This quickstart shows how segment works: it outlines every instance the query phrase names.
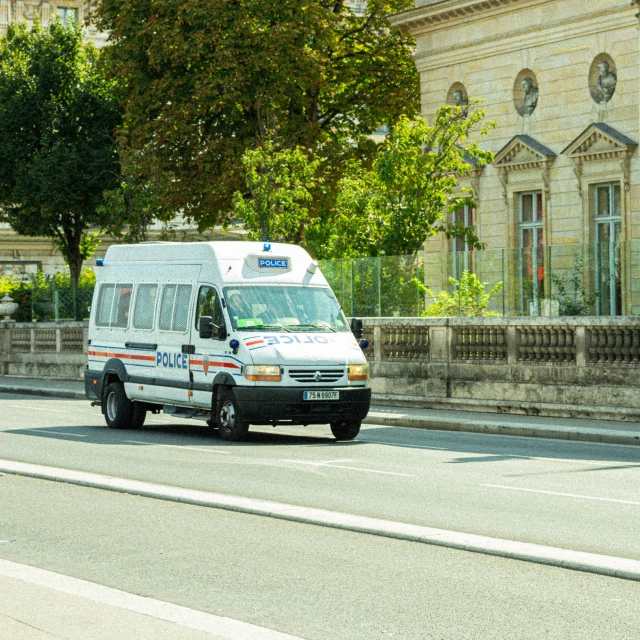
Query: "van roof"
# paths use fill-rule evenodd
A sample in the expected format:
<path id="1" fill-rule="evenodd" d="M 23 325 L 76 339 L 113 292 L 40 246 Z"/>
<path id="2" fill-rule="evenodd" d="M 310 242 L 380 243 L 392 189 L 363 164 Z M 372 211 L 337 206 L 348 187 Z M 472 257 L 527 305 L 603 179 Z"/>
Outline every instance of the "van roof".
<path id="1" fill-rule="evenodd" d="M 104 266 L 115 265 L 161 263 L 212 265 L 217 278 L 227 283 L 246 284 L 250 281 L 300 283 L 304 280 L 308 284 L 325 285 L 326 281 L 319 271 L 306 272 L 313 260 L 302 247 L 293 244 L 237 241 L 218 241 L 216 242 L 179 242 L 145 243 L 130 245 L 113 245 L 109 247 L 104 259 Z M 246 260 L 250 255 L 262 258 L 288 258 L 290 269 L 280 272 L 274 268 L 258 273 L 250 267 L 251 260 Z M 252 261 L 257 264 L 255 257 Z"/>

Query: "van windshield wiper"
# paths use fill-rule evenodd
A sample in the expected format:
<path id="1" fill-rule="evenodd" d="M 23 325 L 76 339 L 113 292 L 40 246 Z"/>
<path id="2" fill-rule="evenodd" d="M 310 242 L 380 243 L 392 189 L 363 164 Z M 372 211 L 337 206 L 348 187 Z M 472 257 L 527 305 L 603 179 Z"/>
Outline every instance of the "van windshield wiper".
<path id="1" fill-rule="evenodd" d="M 295 328 L 304 327 L 309 327 L 316 328 L 320 327 L 328 329 L 332 332 L 337 332 L 337 330 L 329 325 L 328 323 L 322 321 L 310 324 L 305 324 L 287 325 Z"/>
<path id="2" fill-rule="evenodd" d="M 281 329 L 287 332 L 292 332 L 291 329 L 290 329 L 283 325 L 278 323 L 274 324 L 264 325 L 261 325 L 254 328 L 259 329 L 271 329 L 275 328 L 277 329 Z"/>

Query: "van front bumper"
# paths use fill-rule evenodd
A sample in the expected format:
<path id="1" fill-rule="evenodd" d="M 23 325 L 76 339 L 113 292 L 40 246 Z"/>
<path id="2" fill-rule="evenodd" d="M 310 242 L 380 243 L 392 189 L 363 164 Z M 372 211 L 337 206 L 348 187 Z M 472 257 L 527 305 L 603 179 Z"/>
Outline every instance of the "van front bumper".
<path id="1" fill-rule="evenodd" d="M 296 424 L 324 424 L 340 420 L 361 420 L 365 418 L 369 410 L 371 398 L 371 389 L 365 387 L 353 388 L 335 388 L 329 389 L 339 391 L 339 399 L 331 401 L 303 401 L 303 392 L 310 388 L 298 389 L 271 387 L 250 387 L 234 386 L 233 391 L 242 420 L 256 425 L 284 421 Z M 330 390 L 325 387 L 315 390 Z"/>

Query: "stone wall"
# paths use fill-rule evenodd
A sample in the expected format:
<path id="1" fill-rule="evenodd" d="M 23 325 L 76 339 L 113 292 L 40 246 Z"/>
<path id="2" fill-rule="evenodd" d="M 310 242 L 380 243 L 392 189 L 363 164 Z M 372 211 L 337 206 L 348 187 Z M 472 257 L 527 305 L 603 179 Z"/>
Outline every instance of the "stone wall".
<path id="1" fill-rule="evenodd" d="M 20 323 L 2 322 L 0 326 L 0 375 L 66 380 L 81 380 L 87 361 L 87 341 L 88 323 L 83 322 Z"/>
<path id="2" fill-rule="evenodd" d="M 375 403 L 410 406 L 571 417 L 599 417 L 605 419 L 640 420 L 640 318 L 553 318 L 396 318 L 364 319 L 365 335 L 370 343 L 366 353 L 372 367 L 372 386 Z"/>

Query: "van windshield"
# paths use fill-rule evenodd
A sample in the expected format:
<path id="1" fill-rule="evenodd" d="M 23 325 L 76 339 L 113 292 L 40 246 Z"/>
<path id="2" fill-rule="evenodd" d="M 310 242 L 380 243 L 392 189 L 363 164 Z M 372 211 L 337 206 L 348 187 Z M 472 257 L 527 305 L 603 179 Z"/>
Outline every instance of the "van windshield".
<path id="1" fill-rule="evenodd" d="M 290 286 L 264 286 L 255 286 L 229 287 L 224 290 L 229 312 L 234 328 L 238 330 L 259 330 L 298 332 L 337 332 L 350 331 L 346 320 L 335 297 L 329 288 Z"/>

